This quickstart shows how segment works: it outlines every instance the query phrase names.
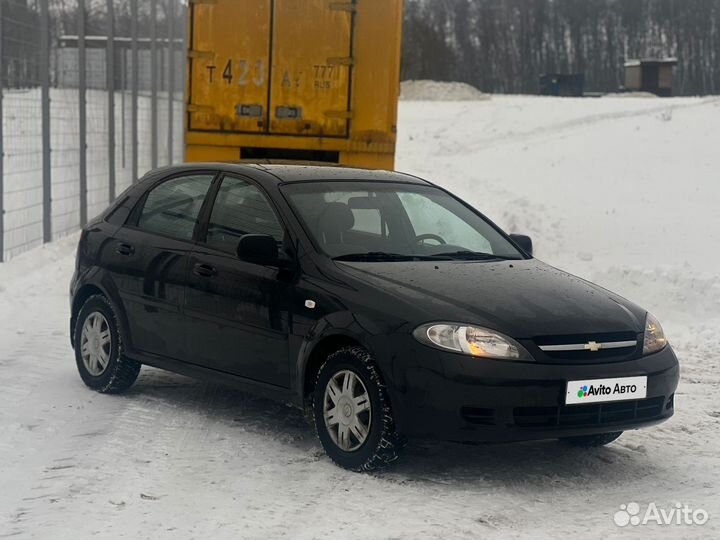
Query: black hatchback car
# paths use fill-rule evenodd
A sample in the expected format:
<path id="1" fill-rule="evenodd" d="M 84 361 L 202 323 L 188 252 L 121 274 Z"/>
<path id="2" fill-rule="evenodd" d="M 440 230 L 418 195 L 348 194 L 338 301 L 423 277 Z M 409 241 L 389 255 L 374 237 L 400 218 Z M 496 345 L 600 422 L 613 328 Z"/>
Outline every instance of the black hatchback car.
<path id="1" fill-rule="evenodd" d="M 71 290 L 71 334 L 80 376 L 88 386 L 101 392 L 121 392 L 133 384 L 143 364 L 238 387 L 301 406 L 312 416 L 323 448 L 338 465 L 354 470 L 372 470 L 396 459 L 406 436 L 431 437 L 457 441 L 506 441 L 554 438 L 585 446 L 608 444 L 624 430 L 655 424 L 672 416 L 679 364 L 657 320 L 643 309 L 606 290 L 532 258 L 530 238 L 506 234 L 476 210 L 438 186 L 405 174 L 334 167 L 208 163 L 155 170 L 125 192 L 105 213 L 83 228 Z"/>

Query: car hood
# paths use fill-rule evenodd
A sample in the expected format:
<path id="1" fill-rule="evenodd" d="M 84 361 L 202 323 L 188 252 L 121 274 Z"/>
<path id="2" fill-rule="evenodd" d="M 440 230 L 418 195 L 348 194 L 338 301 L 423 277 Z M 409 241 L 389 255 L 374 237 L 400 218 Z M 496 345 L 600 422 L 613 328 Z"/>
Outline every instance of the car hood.
<path id="1" fill-rule="evenodd" d="M 388 296 L 388 307 L 413 324 L 436 321 L 473 323 L 495 329 L 518 339 L 552 335 L 588 334 L 611 332 L 643 332 L 645 311 L 614 293 L 534 259 L 514 261 L 370 262 L 339 262 L 335 265 L 345 274 Z M 377 294 L 368 295 L 377 301 Z"/>

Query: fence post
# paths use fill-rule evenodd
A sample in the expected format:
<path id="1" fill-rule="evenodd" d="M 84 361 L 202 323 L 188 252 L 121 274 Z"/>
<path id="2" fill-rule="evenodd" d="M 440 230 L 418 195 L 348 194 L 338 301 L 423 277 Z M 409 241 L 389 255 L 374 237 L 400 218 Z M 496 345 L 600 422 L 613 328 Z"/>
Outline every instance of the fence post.
<path id="1" fill-rule="evenodd" d="M 78 64 L 79 134 L 79 175 L 80 206 L 79 210 L 80 218 L 80 225 L 83 226 L 87 223 L 87 207 L 88 199 L 87 176 L 87 145 L 86 100 L 86 59 L 85 36 L 85 0 L 77 0 L 78 60 Z"/>
<path id="2" fill-rule="evenodd" d="M 151 57 L 150 62 L 151 66 L 150 70 L 151 86 L 151 168 L 154 169 L 158 167 L 158 143 L 157 139 L 158 117 L 158 92 L 157 75 L 158 71 L 157 66 L 157 0 L 151 0 L 150 42 L 150 51 Z"/>
<path id="3" fill-rule="evenodd" d="M 115 58 L 114 35 L 114 0 L 107 0 L 107 26 L 106 61 L 106 70 L 108 101 L 107 105 L 108 123 L 108 162 L 109 166 L 108 173 L 108 192 L 109 204 L 114 201 L 116 194 L 116 169 L 115 146 Z"/>
<path id="4" fill-rule="evenodd" d="M 167 135 L 168 153 L 168 164 L 172 164 L 174 159 L 173 152 L 174 108 L 175 74 L 174 42 L 175 38 L 175 0 L 168 0 L 168 50 L 168 131 Z"/>
<path id="5" fill-rule="evenodd" d="M 184 84 L 180 88 L 181 98 L 180 100 L 182 125 L 183 129 L 182 134 L 181 145 L 180 162 L 185 161 L 185 154 L 186 148 L 185 141 L 187 116 L 186 111 L 188 90 L 190 82 L 188 78 L 188 57 L 187 53 L 188 49 L 189 31 L 189 9 L 188 5 L 181 5 L 181 10 L 183 15 L 181 19 L 185 23 L 181 26 L 180 39 L 181 42 L 180 47 L 181 52 L 180 59 L 181 64 L 180 71 L 183 75 Z"/>
<path id="6" fill-rule="evenodd" d="M 123 45 L 119 46 L 121 70 L 120 77 L 121 103 L 121 166 L 124 170 L 126 166 L 126 123 L 125 119 L 126 115 L 126 100 L 127 78 L 127 48 Z"/>
<path id="7" fill-rule="evenodd" d="M 4 158 L 3 135 L 3 107 L 4 75 L 3 48 L 4 36 L 3 1 L 0 0 L 0 263 L 4 261 Z"/>
<path id="8" fill-rule="evenodd" d="M 42 168 L 43 217 L 42 221 L 43 229 L 43 242 L 47 243 L 52 240 L 52 225 L 51 221 L 52 209 L 51 159 L 50 136 L 50 94 L 49 90 L 50 82 L 50 38 L 49 15 L 49 0 L 40 0 L 40 47 L 39 64 L 41 91 Z"/>
<path id="9" fill-rule="evenodd" d="M 139 66 L 138 43 L 138 0 L 131 0 L 131 43 L 132 65 L 131 117 L 131 183 L 135 183 L 138 179 L 138 90 Z"/>

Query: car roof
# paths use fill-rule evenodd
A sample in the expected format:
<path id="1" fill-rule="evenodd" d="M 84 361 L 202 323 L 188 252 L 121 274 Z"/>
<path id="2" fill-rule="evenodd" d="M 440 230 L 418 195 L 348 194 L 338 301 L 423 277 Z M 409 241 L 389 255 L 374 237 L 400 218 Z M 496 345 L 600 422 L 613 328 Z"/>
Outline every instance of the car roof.
<path id="1" fill-rule="evenodd" d="M 155 178 L 180 172 L 204 169 L 216 170 L 246 175 L 257 180 L 266 181 L 273 181 L 278 184 L 315 181 L 349 181 L 396 182 L 427 185 L 431 185 L 427 181 L 408 174 L 396 172 L 348 167 L 330 164 L 267 163 L 229 162 L 201 162 L 199 163 L 188 163 L 160 168 L 150 172 L 147 176 L 151 176 Z"/>

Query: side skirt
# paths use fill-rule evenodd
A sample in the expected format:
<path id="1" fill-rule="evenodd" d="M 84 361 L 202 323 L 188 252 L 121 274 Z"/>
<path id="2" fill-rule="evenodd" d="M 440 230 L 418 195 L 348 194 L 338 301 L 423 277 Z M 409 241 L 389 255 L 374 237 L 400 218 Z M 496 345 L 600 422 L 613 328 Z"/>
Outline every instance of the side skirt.
<path id="1" fill-rule="evenodd" d="M 292 405 L 298 407 L 303 407 L 298 401 L 298 393 L 289 389 L 224 372 L 201 366 L 154 355 L 139 354 L 135 353 L 127 355 L 142 364 L 176 373 L 200 380 L 231 387 L 244 392 Z"/>

